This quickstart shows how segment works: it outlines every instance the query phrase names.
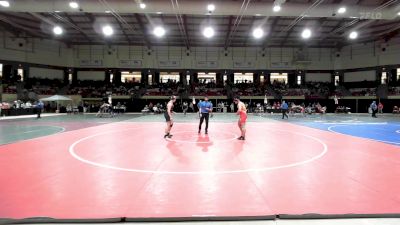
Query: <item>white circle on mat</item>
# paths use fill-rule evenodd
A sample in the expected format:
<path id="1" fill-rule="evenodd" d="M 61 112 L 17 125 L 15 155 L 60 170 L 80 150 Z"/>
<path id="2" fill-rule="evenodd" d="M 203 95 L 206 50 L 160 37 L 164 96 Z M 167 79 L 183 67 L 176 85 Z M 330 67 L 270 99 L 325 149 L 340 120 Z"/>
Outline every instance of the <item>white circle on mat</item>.
<path id="1" fill-rule="evenodd" d="M 173 175 L 197 175 L 210 174 L 214 175 L 231 174 L 237 174 L 253 172 L 262 172 L 275 170 L 289 168 L 304 165 L 310 163 L 324 156 L 328 151 L 328 147 L 326 143 L 319 139 L 315 137 L 305 134 L 291 131 L 283 130 L 278 130 L 263 128 L 262 129 L 287 133 L 291 133 L 297 135 L 302 136 L 311 140 L 318 142 L 322 147 L 321 151 L 317 155 L 313 156 L 308 159 L 296 162 L 278 166 L 269 167 L 253 168 L 234 170 L 211 170 L 189 171 L 179 171 L 157 170 L 150 170 L 129 168 L 125 168 L 116 166 L 108 165 L 88 160 L 78 155 L 75 151 L 75 147 L 79 144 L 85 141 L 93 138 L 111 133 L 119 132 L 128 130 L 143 129 L 141 128 L 131 128 L 128 129 L 98 133 L 96 134 L 81 138 L 70 145 L 69 149 L 69 153 L 76 159 L 86 164 L 98 167 L 120 171 L 152 174 Z"/>

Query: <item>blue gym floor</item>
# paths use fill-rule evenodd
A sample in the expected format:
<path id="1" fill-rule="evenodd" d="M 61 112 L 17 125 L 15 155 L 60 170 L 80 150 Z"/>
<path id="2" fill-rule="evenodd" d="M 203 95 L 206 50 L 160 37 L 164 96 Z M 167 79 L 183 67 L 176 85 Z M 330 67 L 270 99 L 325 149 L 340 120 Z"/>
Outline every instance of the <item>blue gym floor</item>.
<path id="1" fill-rule="evenodd" d="M 319 129 L 340 134 L 353 136 L 377 141 L 398 146 L 400 146 L 400 116 L 384 115 L 378 115 L 378 118 L 372 118 L 368 115 L 359 115 L 355 116 L 345 115 L 339 115 L 335 116 L 329 115 L 327 116 L 310 116 L 299 119 L 302 121 L 297 121 L 297 118 L 292 117 L 290 121 L 297 124 Z"/>

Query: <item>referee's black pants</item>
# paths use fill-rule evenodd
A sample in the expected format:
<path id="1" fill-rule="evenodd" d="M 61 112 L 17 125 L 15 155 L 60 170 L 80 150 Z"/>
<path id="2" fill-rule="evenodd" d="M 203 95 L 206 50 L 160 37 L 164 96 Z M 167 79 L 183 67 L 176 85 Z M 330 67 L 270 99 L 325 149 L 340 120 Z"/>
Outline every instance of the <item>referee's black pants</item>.
<path id="1" fill-rule="evenodd" d="M 376 116 L 377 110 L 372 109 L 372 117 L 376 118 Z"/>
<path id="2" fill-rule="evenodd" d="M 37 108 L 36 110 L 37 116 L 37 118 L 41 118 L 42 109 L 41 108 Z"/>
<path id="3" fill-rule="evenodd" d="M 287 111 L 289 110 L 285 109 L 282 109 L 282 119 L 286 118 L 284 117 L 288 118 Z"/>
<path id="4" fill-rule="evenodd" d="M 205 131 L 208 131 L 209 117 L 209 113 L 201 113 L 200 121 L 199 126 L 199 132 L 201 129 L 202 125 L 205 119 L 206 123 L 206 126 Z"/>

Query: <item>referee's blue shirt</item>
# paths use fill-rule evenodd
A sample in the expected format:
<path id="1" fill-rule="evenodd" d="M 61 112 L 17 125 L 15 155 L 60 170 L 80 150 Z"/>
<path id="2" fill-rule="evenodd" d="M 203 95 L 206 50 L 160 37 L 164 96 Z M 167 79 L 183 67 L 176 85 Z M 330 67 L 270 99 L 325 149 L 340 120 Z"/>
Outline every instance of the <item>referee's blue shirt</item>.
<path id="1" fill-rule="evenodd" d="M 212 110 L 213 106 L 211 102 L 201 101 L 203 102 L 199 102 L 198 104 L 198 108 L 200 108 L 200 112 L 203 113 L 209 113 L 209 110 L 208 112 L 207 108 Z"/>
<path id="2" fill-rule="evenodd" d="M 287 110 L 288 108 L 288 104 L 287 103 L 283 103 L 281 106 L 281 109 Z"/>

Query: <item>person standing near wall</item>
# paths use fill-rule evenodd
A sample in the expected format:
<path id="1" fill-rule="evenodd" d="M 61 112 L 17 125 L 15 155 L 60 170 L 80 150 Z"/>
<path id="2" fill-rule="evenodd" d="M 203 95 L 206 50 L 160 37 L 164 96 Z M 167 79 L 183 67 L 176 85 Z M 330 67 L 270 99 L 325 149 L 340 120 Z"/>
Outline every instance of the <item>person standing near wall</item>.
<path id="1" fill-rule="evenodd" d="M 339 99 L 341 98 L 338 98 L 335 94 L 333 98 L 335 106 L 337 107 L 339 103 Z"/>
<path id="2" fill-rule="evenodd" d="M 286 117 L 288 120 L 288 114 L 287 116 L 288 108 L 289 108 L 287 103 L 284 101 L 282 101 L 281 107 L 282 115 L 282 119 L 284 119 Z"/>
<path id="3" fill-rule="evenodd" d="M 372 111 L 372 116 L 373 118 L 377 118 L 376 114 L 377 112 L 377 107 L 378 109 L 376 102 L 377 101 L 373 101 L 371 105 L 370 106 L 370 107 Z"/>
<path id="4" fill-rule="evenodd" d="M 44 106 L 43 102 L 39 100 L 37 103 L 36 107 L 37 119 L 40 119 L 41 118 L 41 114 L 44 107 Z"/>

